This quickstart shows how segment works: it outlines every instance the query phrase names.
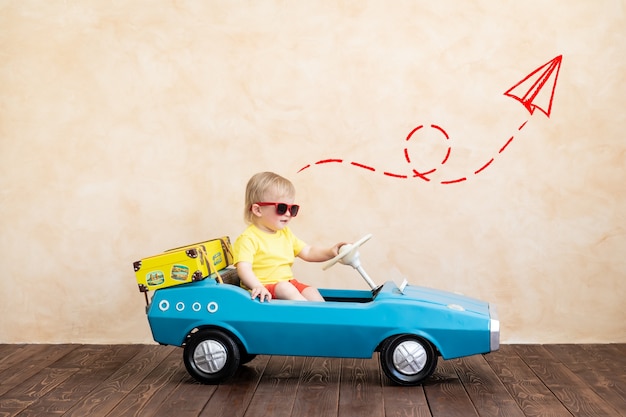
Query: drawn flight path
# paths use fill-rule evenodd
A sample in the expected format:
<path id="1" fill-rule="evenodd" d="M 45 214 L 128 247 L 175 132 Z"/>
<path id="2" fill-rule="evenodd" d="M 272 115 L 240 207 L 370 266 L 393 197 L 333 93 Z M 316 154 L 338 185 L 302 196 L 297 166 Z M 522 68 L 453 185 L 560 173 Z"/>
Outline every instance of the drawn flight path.
<path id="1" fill-rule="evenodd" d="M 560 55 L 536 69 L 503 94 L 518 101 L 528 110 L 531 116 L 537 108 L 550 118 L 555 90 L 563 55 Z M 449 134 L 441 127 L 431 123 L 429 127 L 439 134 L 445 142 L 447 150 L 442 160 L 434 166 L 420 170 L 413 168 L 408 171 L 395 172 L 381 171 L 384 176 L 403 179 L 418 178 L 425 181 L 431 181 L 430 175 L 443 167 L 449 159 L 452 153 Z M 314 163 L 306 165 L 300 169 L 299 173 L 314 166 L 330 164 L 346 164 L 372 172 L 377 172 L 376 168 L 371 165 L 345 159 L 330 158 L 320 160 Z M 410 132 L 406 138 L 405 142 L 418 140 L 416 136 L 425 126 L 420 124 Z M 495 155 L 474 171 L 472 175 L 477 175 L 482 172 L 494 162 Z M 468 176 L 439 181 L 443 184 L 453 184 L 468 181 Z M 409 164 L 413 164 L 408 145 L 403 148 L 404 160 Z M 497 152 L 501 154 L 510 144 L 516 135 L 512 135 Z M 516 130 L 521 131 L 529 120 L 525 120 Z"/>

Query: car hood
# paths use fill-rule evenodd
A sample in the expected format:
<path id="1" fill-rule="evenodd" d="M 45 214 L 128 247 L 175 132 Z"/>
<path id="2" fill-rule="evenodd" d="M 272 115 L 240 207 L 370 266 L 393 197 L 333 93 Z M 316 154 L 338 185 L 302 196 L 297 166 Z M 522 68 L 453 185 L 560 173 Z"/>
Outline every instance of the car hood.
<path id="1" fill-rule="evenodd" d="M 379 294 L 382 298 L 390 297 L 401 300 L 404 299 L 411 301 L 436 305 L 444 306 L 452 310 L 461 311 L 466 311 L 489 316 L 489 303 L 460 294 L 426 287 L 408 285 L 401 291 L 395 283 L 391 282 L 387 282 Z"/>

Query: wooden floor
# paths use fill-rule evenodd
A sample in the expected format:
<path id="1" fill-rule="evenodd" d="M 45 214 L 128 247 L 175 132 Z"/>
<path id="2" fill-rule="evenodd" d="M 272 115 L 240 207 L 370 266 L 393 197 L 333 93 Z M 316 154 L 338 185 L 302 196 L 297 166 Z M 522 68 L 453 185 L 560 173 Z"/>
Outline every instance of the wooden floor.
<path id="1" fill-rule="evenodd" d="M 239 371 L 233 379 L 223 385 L 211 386 L 195 383 L 186 372 L 182 360 L 182 349 L 153 345 L 0 345 L 0 416 L 173 416 L 177 417 L 192 416 L 326 416 L 446 416 L 626 416 L 626 344 L 600 345 L 504 345 L 497 353 L 439 362 L 436 372 L 422 387 L 401 387 L 392 385 L 381 372 L 377 356 L 369 360 L 259 356 Z"/>

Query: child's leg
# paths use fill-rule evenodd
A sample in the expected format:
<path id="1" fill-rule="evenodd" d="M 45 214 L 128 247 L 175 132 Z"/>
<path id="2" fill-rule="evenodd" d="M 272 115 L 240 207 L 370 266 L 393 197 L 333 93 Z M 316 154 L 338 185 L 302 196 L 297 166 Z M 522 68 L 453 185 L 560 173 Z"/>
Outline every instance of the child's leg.
<path id="1" fill-rule="evenodd" d="M 293 279 L 289 282 L 292 283 L 297 290 L 304 296 L 304 298 L 310 301 L 325 301 L 324 299 L 316 288 L 300 282 L 295 279 Z"/>
<path id="2" fill-rule="evenodd" d="M 325 301 L 325 300 L 316 288 L 312 287 L 307 287 L 307 288 L 303 290 L 301 294 L 308 300 L 311 301 Z"/>
<path id="3" fill-rule="evenodd" d="M 275 298 L 279 299 L 288 300 L 297 300 L 304 301 L 308 299 L 291 283 L 287 281 L 283 281 L 275 284 L 274 290 Z"/>

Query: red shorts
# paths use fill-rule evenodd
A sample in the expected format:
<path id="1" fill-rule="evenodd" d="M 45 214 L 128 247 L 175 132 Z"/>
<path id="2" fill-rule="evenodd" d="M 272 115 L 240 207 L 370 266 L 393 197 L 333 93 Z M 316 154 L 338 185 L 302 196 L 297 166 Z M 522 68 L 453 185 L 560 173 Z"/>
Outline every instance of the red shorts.
<path id="1" fill-rule="evenodd" d="M 295 279 L 292 279 L 287 282 L 289 282 L 301 293 L 307 288 L 311 287 L 310 286 L 299 282 Z M 273 283 L 275 284 L 271 284 L 265 285 L 265 287 L 270 293 L 273 299 L 274 297 L 275 299 L 275 288 L 278 283 Z"/>

